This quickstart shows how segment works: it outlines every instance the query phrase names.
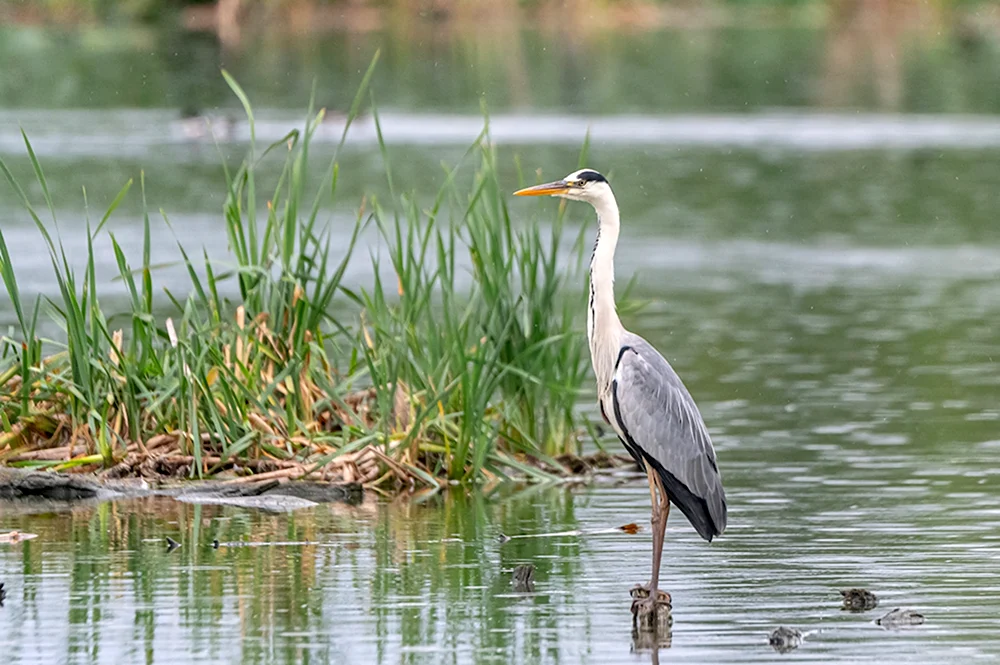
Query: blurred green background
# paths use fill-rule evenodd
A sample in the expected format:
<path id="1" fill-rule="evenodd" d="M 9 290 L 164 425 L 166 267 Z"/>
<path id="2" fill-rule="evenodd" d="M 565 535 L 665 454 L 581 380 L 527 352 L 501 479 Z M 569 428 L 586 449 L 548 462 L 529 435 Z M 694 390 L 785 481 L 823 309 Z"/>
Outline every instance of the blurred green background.
<path id="1" fill-rule="evenodd" d="M 380 47 L 385 55 L 375 87 L 380 103 L 412 110 L 454 110 L 477 113 L 482 99 L 493 109 L 516 108 L 606 113 L 716 110 L 747 111 L 777 107 L 810 107 L 942 112 L 995 113 L 1000 109 L 1000 4 L 986 0 L 916 2 L 908 0 L 732 0 L 728 2 L 580 2 L 445 0 L 408 1 L 226 0 L 216 3 L 170 1 L 0 0 L 0 106 L 56 108 L 165 107 L 195 110 L 234 103 L 217 72 L 222 64 L 235 74 L 258 104 L 300 109 L 316 80 L 322 105 L 342 106 L 353 92 L 354 76 Z"/>

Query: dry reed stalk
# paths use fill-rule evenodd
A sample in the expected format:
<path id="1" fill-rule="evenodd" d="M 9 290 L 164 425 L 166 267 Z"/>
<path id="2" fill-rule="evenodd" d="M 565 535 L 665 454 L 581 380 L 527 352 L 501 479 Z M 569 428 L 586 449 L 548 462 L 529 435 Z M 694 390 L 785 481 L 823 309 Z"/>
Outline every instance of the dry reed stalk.
<path id="1" fill-rule="evenodd" d="M 43 460 L 48 461 L 67 460 L 71 458 L 72 445 L 60 447 L 36 450 L 23 452 L 9 457 L 6 461 L 10 463 L 29 461 L 36 461 Z"/>
<path id="2" fill-rule="evenodd" d="M 300 465 L 295 466 L 297 467 L 281 469 L 274 471 L 251 475 L 224 481 L 224 484 L 248 484 L 268 480 L 294 479 L 299 478 L 307 474 L 307 470 Z"/>
<path id="3" fill-rule="evenodd" d="M 253 427 L 257 430 L 271 436 L 276 436 L 276 432 L 261 416 L 251 411 L 248 415 L 248 419 Z"/>
<path id="4" fill-rule="evenodd" d="M 176 434 L 160 434 L 150 438 L 145 445 L 147 451 L 151 451 L 163 446 L 172 444 L 176 446 L 178 438 Z"/>
<path id="5" fill-rule="evenodd" d="M 242 336 L 237 336 L 235 353 L 237 362 L 244 367 L 246 367 L 246 360 L 244 357 L 244 344 Z M 242 332 L 245 328 L 245 307 L 241 305 L 237 308 L 236 313 L 237 327 Z"/>

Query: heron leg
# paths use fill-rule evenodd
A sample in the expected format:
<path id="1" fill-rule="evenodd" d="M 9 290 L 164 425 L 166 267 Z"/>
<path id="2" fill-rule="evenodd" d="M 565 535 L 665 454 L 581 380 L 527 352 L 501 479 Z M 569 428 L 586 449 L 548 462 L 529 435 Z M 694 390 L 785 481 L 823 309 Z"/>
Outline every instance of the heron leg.
<path id="1" fill-rule="evenodd" d="M 659 578 L 665 534 L 665 530 L 669 513 L 670 505 L 659 474 L 653 471 L 647 461 L 647 474 L 651 476 L 651 485 L 655 484 L 658 499 L 654 499 L 653 510 L 653 516 L 651 522 L 653 533 L 653 549 L 652 572 L 650 587 L 650 596 L 655 596 L 658 589 Z"/>
<path id="2" fill-rule="evenodd" d="M 659 590 L 659 575 L 667 520 L 669 513 L 669 500 L 659 475 L 647 460 L 645 464 L 650 491 L 652 512 L 651 522 L 653 542 L 651 581 L 648 586 L 638 586 L 632 589 L 631 594 L 634 599 L 632 609 L 635 621 L 641 617 L 655 619 L 659 606 L 665 606 L 669 609 L 671 601 L 670 595 Z"/>

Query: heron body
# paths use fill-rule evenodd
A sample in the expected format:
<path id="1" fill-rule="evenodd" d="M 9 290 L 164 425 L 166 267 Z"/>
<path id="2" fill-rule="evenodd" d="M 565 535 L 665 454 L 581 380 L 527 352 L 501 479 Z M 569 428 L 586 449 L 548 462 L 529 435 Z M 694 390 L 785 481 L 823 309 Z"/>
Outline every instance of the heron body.
<path id="1" fill-rule="evenodd" d="M 551 195 L 590 203 L 598 215 L 598 231 L 591 262 L 587 326 L 588 338 L 601 411 L 637 464 L 647 472 L 653 506 L 653 575 L 644 598 L 655 608 L 664 531 L 671 502 L 684 514 L 701 537 L 710 542 L 725 530 L 727 518 L 726 499 L 710 436 L 695 402 L 681 380 L 665 358 L 646 340 L 623 327 L 617 314 L 614 296 L 614 255 L 620 231 L 620 214 L 615 197 L 606 179 L 593 169 L 582 169 L 554 182 L 519 190 L 516 195 Z"/>

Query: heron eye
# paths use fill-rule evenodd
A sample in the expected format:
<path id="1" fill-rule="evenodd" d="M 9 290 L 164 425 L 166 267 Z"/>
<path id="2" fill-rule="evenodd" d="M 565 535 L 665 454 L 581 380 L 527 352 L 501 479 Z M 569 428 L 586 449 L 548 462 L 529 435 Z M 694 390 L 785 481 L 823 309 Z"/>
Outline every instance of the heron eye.
<path id="1" fill-rule="evenodd" d="M 575 183 L 577 187 L 583 187 L 586 185 L 586 181 L 582 179 L 578 179 Z"/>

